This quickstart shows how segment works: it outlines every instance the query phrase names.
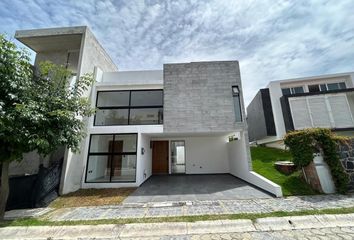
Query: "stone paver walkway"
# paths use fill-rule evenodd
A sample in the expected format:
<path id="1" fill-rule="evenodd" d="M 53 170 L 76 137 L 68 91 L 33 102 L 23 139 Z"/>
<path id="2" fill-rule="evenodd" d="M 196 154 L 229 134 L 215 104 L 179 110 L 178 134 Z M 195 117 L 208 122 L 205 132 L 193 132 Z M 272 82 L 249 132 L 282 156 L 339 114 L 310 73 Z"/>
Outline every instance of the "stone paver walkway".
<path id="1" fill-rule="evenodd" d="M 254 222 L 246 219 L 236 220 L 228 220 L 189 222 L 151 223 L 142 224 L 106 225 L 101 225 L 91 226 L 87 225 L 69 226 L 47 226 L 25 227 L 10 227 L 0 228 L 0 239 L 87 239 L 186 239 L 190 240 L 199 239 L 282 239 L 354 239 L 354 214 L 340 214 L 336 215 L 319 215 L 265 218 L 258 219 Z"/>
<path id="2" fill-rule="evenodd" d="M 41 208 L 27 209 L 23 209 L 7 211 L 5 215 L 5 219 L 8 220 L 12 220 L 20 218 L 31 218 L 39 217 L 47 213 L 53 209 L 51 208 L 47 207 L 49 208 Z"/>
<path id="3" fill-rule="evenodd" d="M 180 202 L 153 203 L 143 204 L 127 204 L 111 206 L 88 207 L 68 208 L 56 210 L 50 214 L 49 219 L 56 221 L 79 220 L 119 219 L 122 218 L 140 218 L 157 217 L 180 216 L 203 215 L 228 214 L 251 213 L 265 213 L 281 211 L 288 212 L 306 210 L 315 210 L 335 208 L 345 208 L 354 207 L 354 195 L 317 195 L 315 196 L 309 196 L 265 199 L 243 200 L 230 200 L 208 201 Z"/>

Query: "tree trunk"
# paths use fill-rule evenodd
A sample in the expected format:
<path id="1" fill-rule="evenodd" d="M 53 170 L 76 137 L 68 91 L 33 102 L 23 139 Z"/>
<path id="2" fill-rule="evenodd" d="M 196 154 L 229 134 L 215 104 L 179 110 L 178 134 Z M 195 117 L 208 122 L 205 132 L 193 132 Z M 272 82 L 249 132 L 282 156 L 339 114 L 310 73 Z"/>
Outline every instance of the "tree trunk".
<path id="1" fill-rule="evenodd" d="M 0 195 L 0 220 L 3 220 L 4 218 L 6 206 L 7 201 L 9 193 L 9 162 L 7 161 L 3 162 L 2 163 L 2 172 L 1 176 Z"/>

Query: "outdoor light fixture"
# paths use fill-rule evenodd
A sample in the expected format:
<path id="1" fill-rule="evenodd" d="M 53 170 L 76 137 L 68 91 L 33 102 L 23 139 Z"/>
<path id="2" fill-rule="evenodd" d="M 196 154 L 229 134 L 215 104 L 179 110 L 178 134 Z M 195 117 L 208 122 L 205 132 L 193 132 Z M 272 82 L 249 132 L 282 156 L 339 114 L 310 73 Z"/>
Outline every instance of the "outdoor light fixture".
<path id="1" fill-rule="evenodd" d="M 232 90 L 233 96 L 238 96 L 239 94 L 239 87 L 237 86 L 232 86 Z"/>
<path id="2" fill-rule="evenodd" d="M 141 155 L 144 155 L 145 151 L 145 150 L 142 146 L 141 151 Z"/>

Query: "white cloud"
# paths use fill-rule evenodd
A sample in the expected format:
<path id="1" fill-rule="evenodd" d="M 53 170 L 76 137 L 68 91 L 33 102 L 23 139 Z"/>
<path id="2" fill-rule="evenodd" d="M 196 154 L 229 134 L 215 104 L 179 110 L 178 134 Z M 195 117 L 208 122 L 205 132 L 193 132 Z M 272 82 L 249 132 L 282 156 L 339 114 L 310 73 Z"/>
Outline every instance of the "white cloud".
<path id="1" fill-rule="evenodd" d="M 164 62 L 177 62 L 238 59 L 240 63 L 246 103 L 249 103 L 259 88 L 265 87 L 270 80 L 344 71 L 354 71 L 354 56 L 351 52 L 354 48 L 354 15 L 352 11 L 354 4 L 352 0 L 327 1 L 323 0 L 301 0 L 297 1 L 275 0 L 258 1 L 254 0 L 212 0 L 202 1 L 190 0 L 166 1 L 148 0 L 124 1 L 104 0 L 100 1 L 86 0 L 56 1 L 41 0 L 23 1 L 19 0 L 7 1 L 1 0 L 0 5 L 0 32 L 6 32 L 12 36 L 17 29 L 63 26 L 88 25 L 117 64 L 121 70 L 144 69 L 161 69 Z"/>

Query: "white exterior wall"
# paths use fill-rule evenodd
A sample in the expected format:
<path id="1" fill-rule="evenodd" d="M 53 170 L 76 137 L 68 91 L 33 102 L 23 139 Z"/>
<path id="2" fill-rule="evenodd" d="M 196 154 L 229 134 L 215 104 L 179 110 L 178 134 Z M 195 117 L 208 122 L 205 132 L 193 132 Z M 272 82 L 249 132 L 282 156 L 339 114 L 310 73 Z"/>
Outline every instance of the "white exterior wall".
<path id="1" fill-rule="evenodd" d="M 241 139 L 237 140 L 227 143 L 227 147 L 228 157 L 230 169 L 230 173 L 235 176 L 244 180 L 273 194 L 277 197 L 282 197 L 282 191 L 280 186 L 274 183 L 260 175 L 250 170 L 249 169 L 249 165 L 247 160 L 248 158 L 247 137 L 246 139 L 245 133 L 242 133 Z"/>
<path id="2" fill-rule="evenodd" d="M 85 141 L 83 153 L 83 165 L 81 168 L 81 188 L 104 188 L 127 187 L 137 187 L 143 183 L 147 179 L 151 176 L 151 166 L 152 168 L 151 158 L 150 139 L 147 134 L 155 134 L 163 132 L 163 125 L 139 125 L 117 126 L 93 126 L 94 116 L 93 116 L 88 119 L 88 133 Z M 136 182 L 94 183 L 85 183 L 86 171 L 89 146 L 89 139 L 91 134 L 119 134 L 122 133 L 136 133 L 138 138 L 137 145 Z M 113 90 L 126 90 L 149 89 L 163 89 L 162 80 L 162 71 L 107 72 L 102 72 L 97 68 L 97 83 L 92 87 L 91 102 L 91 106 L 95 107 L 96 100 L 98 91 Z M 144 148 L 145 152 L 143 155 L 141 149 Z M 130 85 L 127 79 L 131 79 Z"/>
<path id="3" fill-rule="evenodd" d="M 352 78 L 348 75 L 342 75 L 344 76 L 327 77 L 307 78 L 303 79 L 289 80 L 285 80 L 277 81 L 281 84 L 281 88 L 285 88 L 298 87 L 303 86 L 304 88 L 304 92 L 308 92 L 308 85 L 321 84 L 327 83 L 326 84 L 332 83 L 345 82 L 347 88 L 351 88 L 354 86 L 353 83 Z"/>
<path id="4" fill-rule="evenodd" d="M 98 42 L 93 34 L 86 27 L 82 38 L 79 59 L 78 73 L 78 77 L 82 76 L 87 73 L 95 73 L 96 66 L 105 71 L 117 71 L 117 68 L 108 55 L 102 47 Z M 84 141 L 82 141 L 79 153 L 74 153 L 69 149 L 66 150 L 64 157 L 63 169 L 62 174 L 60 188 L 60 194 L 64 194 L 75 191 L 79 189 L 81 185 L 82 175 L 83 177 L 82 170 L 85 165 L 84 150 L 87 143 Z M 92 99 L 94 94 L 93 87 L 92 88 L 87 90 L 87 91 L 84 95 Z M 93 125 L 89 125 L 89 124 L 91 117 L 86 125 L 87 129 L 88 128 Z"/>
<path id="5" fill-rule="evenodd" d="M 111 72 L 105 72 L 102 77 L 102 82 L 107 83 L 116 83 L 122 86 L 125 85 L 131 86 L 132 85 L 140 85 L 163 84 L 163 71 L 161 70 L 148 70 L 144 71 L 133 71 Z"/>
<path id="6" fill-rule="evenodd" d="M 276 129 L 276 137 L 271 139 L 273 140 L 273 141 L 282 139 L 283 137 L 286 133 L 283 115 L 280 100 L 280 98 L 282 95 L 281 87 L 279 82 L 271 82 L 268 86 L 270 94 L 271 101 L 273 113 L 275 127 Z"/>
<path id="7" fill-rule="evenodd" d="M 216 137 L 194 137 L 185 139 L 186 159 L 186 174 L 199 174 L 222 173 L 229 173 L 229 167 L 226 144 L 227 136 L 221 136 Z"/>
<path id="8" fill-rule="evenodd" d="M 171 141 L 177 140 L 181 140 L 185 141 L 185 154 L 186 174 L 196 174 L 229 173 L 229 164 L 226 145 L 228 135 L 221 136 L 206 136 L 200 137 L 192 136 L 180 137 L 182 136 L 174 137 L 154 137 L 150 140 L 164 140 L 169 141 L 169 173 L 171 173 L 171 153 L 170 149 L 171 145 Z"/>
<path id="9" fill-rule="evenodd" d="M 137 162 L 137 174 L 136 178 L 137 180 L 137 184 L 140 185 L 152 175 L 152 151 L 150 147 L 150 137 L 145 134 L 139 134 L 138 137 L 138 146 L 137 153 L 138 157 Z M 142 154 L 142 147 L 144 150 L 144 154 Z"/>
<path id="10" fill-rule="evenodd" d="M 91 127 L 89 132 L 86 138 L 86 142 L 83 157 L 84 165 L 82 169 L 81 188 L 105 188 L 128 187 L 137 187 L 140 185 L 151 176 L 151 170 L 152 164 L 151 159 L 152 152 L 150 148 L 150 138 L 146 133 L 162 133 L 163 129 L 163 125 L 133 125 L 131 126 L 119 126 Z M 86 172 L 89 146 L 89 140 L 91 134 L 121 134 L 124 133 L 137 133 L 137 151 L 136 174 L 136 181 L 132 182 L 96 183 L 85 183 Z M 142 154 L 141 148 L 144 148 L 145 152 Z"/>

